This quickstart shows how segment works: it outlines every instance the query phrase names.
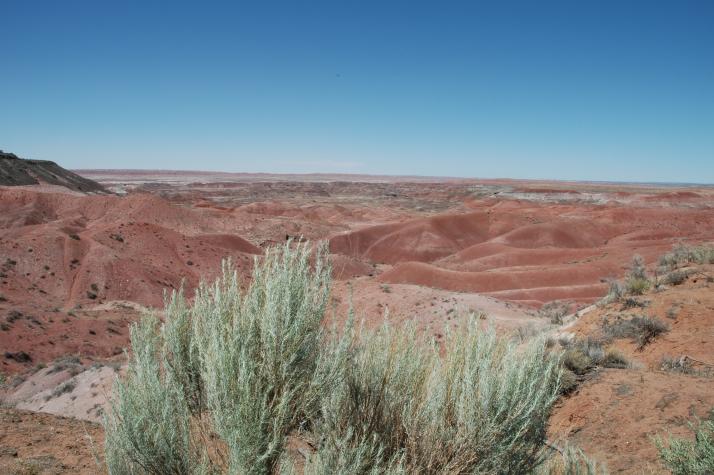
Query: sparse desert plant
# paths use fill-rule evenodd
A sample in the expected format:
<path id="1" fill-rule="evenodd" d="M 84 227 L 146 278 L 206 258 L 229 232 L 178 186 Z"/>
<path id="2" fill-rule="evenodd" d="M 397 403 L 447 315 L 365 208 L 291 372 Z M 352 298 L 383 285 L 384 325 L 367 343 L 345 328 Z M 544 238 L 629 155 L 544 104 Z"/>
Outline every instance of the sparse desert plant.
<path id="1" fill-rule="evenodd" d="M 676 319 L 679 313 L 680 309 L 677 305 L 673 305 L 667 310 L 666 314 L 667 318 L 672 319 Z"/>
<path id="2" fill-rule="evenodd" d="M 650 302 L 646 300 L 641 300 L 637 298 L 631 297 L 625 297 L 622 301 L 622 305 L 623 309 L 640 308 L 644 308 L 648 306 Z"/>
<path id="3" fill-rule="evenodd" d="M 626 357 L 616 350 L 612 349 L 604 350 L 600 341 L 592 338 L 576 339 L 562 341 L 560 345 L 564 348 L 561 359 L 561 363 L 563 367 L 563 373 L 561 377 L 561 394 L 568 394 L 576 389 L 580 380 L 585 375 L 598 367 L 623 369 L 629 367 L 629 362 Z"/>
<path id="4" fill-rule="evenodd" d="M 572 371 L 568 369 L 563 369 L 560 382 L 560 394 L 566 395 L 572 393 L 578 386 L 578 379 L 576 374 Z"/>
<path id="5" fill-rule="evenodd" d="M 607 319 L 603 321 L 603 332 L 609 338 L 629 338 L 637 343 L 639 350 L 643 348 L 661 334 L 666 332 L 670 329 L 665 322 L 655 317 L 641 316 L 637 316 L 627 319 L 618 316 L 616 320 L 612 322 Z"/>
<path id="6" fill-rule="evenodd" d="M 584 339 L 575 339 L 568 344 L 563 354 L 562 362 L 564 367 L 569 370 L 578 375 L 582 375 L 586 373 L 595 366 L 600 366 L 606 355 L 600 341 L 590 338 Z"/>
<path id="7" fill-rule="evenodd" d="M 79 373 L 82 369 L 82 365 L 81 360 L 78 355 L 65 355 L 58 358 L 52 363 L 52 365 L 48 371 L 48 374 L 51 374 L 66 370 L 68 370 L 73 376 Z"/>
<path id="8" fill-rule="evenodd" d="M 573 372 L 574 374 L 579 375 L 585 374 L 589 369 L 593 367 L 593 362 L 580 348 L 572 347 L 566 350 L 563 355 L 563 364 L 565 368 Z"/>
<path id="9" fill-rule="evenodd" d="M 651 283 L 647 276 L 644 260 L 640 255 L 634 255 L 632 261 L 631 266 L 629 271 L 625 278 L 625 288 L 626 292 L 632 295 L 642 295 L 651 287 Z"/>
<path id="10" fill-rule="evenodd" d="M 684 265 L 692 263 L 701 264 L 714 264 L 714 246 L 710 245 L 689 246 L 679 243 L 673 247 L 672 251 L 661 256 L 659 260 L 659 265 L 665 270 L 672 270 Z"/>
<path id="11" fill-rule="evenodd" d="M 72 392 L 76 387 L 76 382 L 74 379 L 70 379 L 70 380 L 63 383 L 58 386 L 53 390 L 51 394 L 45 397 L 46 401 L 60 396 L 66 393 Z"/>
<path id="12" fill-rule="evenodd" d="M 685 356 L 679 357 L 674 357 L 666 355 L 662 357 L 661 364 L 661 369 L 665 371 L 682 373 L 685 374 L 693 374 L 693 369 L 691 364 Z"/>
<path id="13" fill-rule="evenodd" d="M 620 352 L 613 349 L 609 349 L 605 354 L 603 358 L 600 363 L 601 366 L 608 368 L 618 368 L 623 369 L 629 367 L 630 363 L 628 359 Z"/>
<path id="14" fill-rule="evenodd" d="M 666 275 L 663 279 L 663 283 L 670 285 L 680 285 L 685 282 L 689 275 L 689 272 L 681 270 L 674 270 Z"/>
<path id="15" fill-rule="evenodd" d="M 621 300 L 625 294 L 625 290 L 620 282 L 616 280 L 609 281 L 608 293 L 597 303 L 600 305 L 606 305 L 612 303 L 617 302 Z"/>
<path id="16" fill-rule="evenodd" d="M 666 355 L 662 357 L 660 368 L 664 371 L 666 371 L 705 377 L 710 377 L 714 375 L 714 368 L 707 365 L 700 364 L 695 368 L 694 361 L 685 355 L 683 355 L 676 357 Z"/>
<path id="17" fill-rule="evenodd" d="M 586 456 L 581 449 L 571 446 L 566 446 L 564 449 L 551 459 L 540 473 L 551 475 L 605 475 L 608 473 L 604 466 L 600 465 L 595 461 Z"/>
<path id="18" fill-rule="evenodd" d="M 626 292 L 632 295 L 643 295 L 651 287 L 651 283 L 649 280 L 640 278 L 628 278 L 625 283 L 625 288 Z"/>
<path id="19" fill-rule="evenodd" d="M 714 414 L 710 414 L 709 419 L 700 423 L 698 427 L 692 429 L 695 433 L 695 440 L 670 437 L 666 443 L 661 437 L 654 439 L 661 459 L 674 475 L 702 475 L 714 473 Z"/>
<path id="20" fill-rule="evenodd" d="M 549 320 L 553 324 L 561 325 L 565 316 L 569 313 L 571 306 L 568 302 L 562 301 L 552 301 L 543 305 L 538 312 L 538 316 Z"/>
<path id="21" fill-rule="evenodd" d="M 442 348 L 411 327 L 395 329 L 388 322 L 376 331 L 355 327 L 353 315 L 339 332 L 323 324 L 330 288 L 330 270 L 322 247 L 314 258 L 309 246 L 288 243 L 280 250 L 272 250 L 260 261 L 256 261 L 248 291 L 241 291 L 236 274 L 228 266 L 213 285 L 201 285 L 191 306 L 178 293 L 167 301 L 165 324 L 148 315 L 131 329 L 132 352 L 126 378 L 117 382 L 110 411 L 105 416 L 107 466 L 110 473 L 261 473 L 290 472 L 293 463 L 284 447 L 288 436 L 310 439 L 315 451 L 306 456 L 305 473 L 446 473 L 531 472 L 542 463 L 547 420 L 559 390 L 561 372 L 558 358 L 546 350 L 542 335 L 520 345 L 496 336 L 494 329 L 482 330 L 474 317 L 465 328 L 446 333 Z"/>

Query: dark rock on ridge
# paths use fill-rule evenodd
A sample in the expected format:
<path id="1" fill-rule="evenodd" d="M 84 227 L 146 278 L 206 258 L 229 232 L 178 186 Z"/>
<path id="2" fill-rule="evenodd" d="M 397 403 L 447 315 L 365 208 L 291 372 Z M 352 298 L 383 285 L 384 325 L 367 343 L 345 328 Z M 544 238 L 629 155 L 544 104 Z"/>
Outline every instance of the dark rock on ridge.
<path id="1" fill-rule="evenodd" d="M 61 167 L 52 161 L 23 159 L 12 153 L 7 153 L 0 150 L 0 186 L 16 186 L 46 184 L 63 186 L 72 190 L 88 193 L 108 193 L 99 183 L 83 177 Z"/>

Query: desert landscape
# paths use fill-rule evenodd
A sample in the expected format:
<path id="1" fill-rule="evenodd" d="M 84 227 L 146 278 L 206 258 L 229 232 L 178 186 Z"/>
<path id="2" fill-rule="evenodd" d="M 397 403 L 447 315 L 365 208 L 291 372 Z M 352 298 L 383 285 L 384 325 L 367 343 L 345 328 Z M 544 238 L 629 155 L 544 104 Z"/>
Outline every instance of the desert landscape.
<path id="1" fill-rule="evenodd" d="M 688 423 L 714 407 L 714 286 L 714 266 L 683 262 L 682 279 L 670 283 L 672 269 L 662 267 L 661 257 L 677 248 L 702 246 L 714 241 L 714 188 L 708 186 L 447 179 L 402 177 L 309 175 L 305 176 L 80 170 L 81 177 L 100 184 L 89 191 L 46 182 L 0 187 L 0 245 L 2 260 L 0 287 L 3 423 L 0 432 L 0 468 L 36 465 L 57 473 L 97 473 L 102 441 L 101 421 L 115 377 L 124 371 L 129 340 L 128 326 L 146 312 L 162 313 L 167 293 L 180 288 L 190 300 L 200 281 L 210 282 L 219 275 L 223 258 L 231 260 L 246 287 L 253 268 L 271 246 L 282 246 L 288 240 L 327 244 L 334 282 L 328 314 L 342 325 L 350 310 L 369 327 L 378 327 L 386 318 L 397 325 L 412 322 L 437 341 L 475 314 L 508 338 L 524 339 L 542 333 L 571 353 L 576 342 L 592 340 L 622 356 L 621 366 L 589 362 L 572 368 L 573 386 L 559 398 L 550 421 L 549 440 L 556 446 L 572 442 L 614 473 L 658 472 L 664 470 L 651 438 L 662 434 L 688 435 Z M 645 315 L 663 322 L 668 331 L 639 348 L 629 334 L 606 334 L 613 322 Z M 633 255 L 638 257 L 653 287 L 634 297 L 603 301 L 613 284 L 631 272 Z M 1 170 L 25 161 L 5 158 Z M 611 420 L 619 420 L 617 432 L 612 432 Z"/>
<path id="2" fill-rule="evenodd" d="M 236 1 L 112 2 L 1 2 L 0 149 L 0 475 L 714 475 L 714 1 L 565 2 Z"/>

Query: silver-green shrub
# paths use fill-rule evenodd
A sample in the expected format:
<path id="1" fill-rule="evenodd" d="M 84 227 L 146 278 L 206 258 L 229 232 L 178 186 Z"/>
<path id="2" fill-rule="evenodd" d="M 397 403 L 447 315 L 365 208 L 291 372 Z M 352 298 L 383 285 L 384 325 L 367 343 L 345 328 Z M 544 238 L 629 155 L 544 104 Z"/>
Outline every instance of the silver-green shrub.
<path id="1" fill-rule="evenodd" d="M 679 243 L 673 247 L 673 250 L 661 256 L 659 260 L 659 264 L 665 271 L 675 269 L 683 265 L 691 263 L 702 264 L 714 264 L 714 246 L 710 244 L 704 244 L 696 246 L 690 246 Z"/>
<path id="2" fill-rule="evenodd" d="M 607 475 L 607 471 L 605 467 L 599 464 L 585 455 L 582 450 L 572 446 L 566 446 L 563 450 L 550 459 L 548 463 L 544 464 L 539 472 L 545 475 Z"/>
<path id="3" fill-rule="evenodd" d="M 497 337 L 493 329 L 482 330 L 474 317 L 465 328 L 448 332 L 442 346 L 425 338 L 412 324 L 398 329 L 387 323 L 375 331 L 355 327 L 351 313 L 343 328 L 326 329 L 324 320 L 330 291 L 330 269 L 324 249 L 289 243 L 281 249 L 273 249 L 255 264 L 249 287 L 243 292 L 236 274 L 227 263 L 221 276 L 212 285 L 202 284 L 190 305 L 179 292 L 167 299 L 164 324 L 149 316 L 132 327 L 132 353 L 126 378 L 117 383 L 111 409 L 105 419 L 107 464 L 110 474 L 276 473 L 285 472 L 362 474 L 393 473 L 528 473 L 542 463 L 547 418 L 559 391 L 560 365 L 540 337 L 520 345 Z M 290 437 L 311 441 L 313 449 L 305 455 L 304 468 L 291 459 L 285 446 Z"/>
<path id="4" fill-rule="evenodd" d="M 129 361 L 126 377 L 116 382 L 113 397 L 110 402 L 111 408 L 104 420 L 105 434 L 105 456 L 109 474 L 180 474 L 197 473 L 202 461 L 201 449 L 193 442 L 190 429 L 191 415 L 180 382 L 169 368 L 157 329 L 157 319 L 150 315 L 131 327 L 132 356 Z"/>
<path id="5" fill-rule="evenodd" d="M 314 270 L 310 267 L 310 248 L 304 245 L 292 250 L 287 245 L 282 252 L 270 251 L 253 272 L 251 286 L 244 295 L 240 292 L 235 271 L 224 270 L 223 277 L 211 287 L 202 287 L 197 293 L 193 307 L 195 327 L 199 349 L 201 373 L 206 389 L 206 401 L 213 420 L 215 431 L 228 446 L 230 472 L 235 473 L 266 473 L 271 471 L 280 457 L 286 436 L 304 420 L 303 408 L 312 404 L 309 398 L 314 392 L 311 384 L 321 350 L 322 334 L 321 326 L 329 295 L 330 269 L 319 250 Z"/>
<path id="6" fill-rule="evenodd" d="M 702 421 L 695 431 L 695 440 L 672 438 L 666 443 L 660 438 L 655 439 L 661 459 L 674 475 L 702 475 L 714 473 L 714 410 L 708 420 Z"/>

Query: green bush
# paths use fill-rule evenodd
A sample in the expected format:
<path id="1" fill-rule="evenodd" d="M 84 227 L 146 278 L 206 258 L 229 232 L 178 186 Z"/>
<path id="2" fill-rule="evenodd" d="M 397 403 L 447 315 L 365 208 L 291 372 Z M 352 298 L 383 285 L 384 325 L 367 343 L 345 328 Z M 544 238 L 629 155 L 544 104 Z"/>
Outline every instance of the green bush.
<path id="1" fill-rule="evenodd" d="M 710 245 L 688 246 L 680 243 L 674 246 L 672 251 L 661 256 L 659 260 L 659 265 L 666 270 L 672 270 L 684 265 L 692 263 L 701 264 L 714 264 L 714 246 Z"/>
<path id="2" fill-rule="evenodd" d="M 375 331 L 355 328 L 351 314 L 342 330 L 325 330 L 324 317 L 330 289 L 330 270 L 321 247 L 315 256 L 307 244 L 294 246 L 290 242 L 281 250 L 271 250 L 255 267 L 248 291 L 241 292 L 236 274 L 228 266 L 214 285 L 201 285 L 191 306 L 176 292 L 167 302 L 165 324 L 149 316 L 131 328 L 132 354 L 126 379 L 117 382 L 111 408 L 105 419 L 107 465 L 110 473 L 293 473 L 293 463 L 285 447 L 288 436 L 312 441 L 314 452 L 306 455 L 304 473 L 523 473 L 533 471 L 544 459 L 543 445 L 549 412 L 559 392 L 560 374 L 559 361 L 547 351 L 542 336 L 520 346 L 496 336 L 493 329 L 481 330 L 473 317 L 465 329 L 447 334 L 442 348 L 424 338 L 412 325 L 400 330 L 387 324 Z"/>
<path id="3" fill-rule="evenodd" d="M 651 282 L 647 279 L 638 278 L 634 278 L 630 277 L 625 282 L 625 288 L 626 292 L 632 295 L 643 295 L 651 286 Z"/>
<path id="4" fill-rule="evenodd" d="M 672 438 L 665 444 L 661 438 L 655 440 L 661 459 L 674 475 L 702 475 L 714 473 L 714 413 L 708 418 L 710 419 L 703 422 L 695 429 L 695 440 Z"/>

